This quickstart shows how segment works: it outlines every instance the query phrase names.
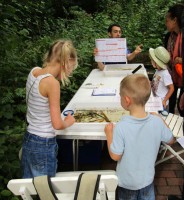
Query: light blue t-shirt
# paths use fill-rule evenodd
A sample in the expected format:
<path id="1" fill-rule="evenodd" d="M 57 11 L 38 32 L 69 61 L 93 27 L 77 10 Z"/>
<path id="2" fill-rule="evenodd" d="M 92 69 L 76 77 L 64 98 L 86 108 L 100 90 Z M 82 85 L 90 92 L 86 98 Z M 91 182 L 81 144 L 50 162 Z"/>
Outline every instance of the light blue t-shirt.
<path id="1" fill-rule="evenodd" d="M 123 154 L 121 160 L 118 161 L 117 167 L 118 185 L 121 187 L 132 190 L 137 190 L 145 187 L 152 183 L 154 178 L 155 170 L 155 163 L 159 149 L 161 141 L 166 142 L 170 142 L 173 136 L 171 130 L 166 126 L 161 118 L 157 116 L 148 113 L 147 117 L 142 119 L 129 116 L 123 117 L 121 121 L 117 123 L 114 130 L 113 139 L 112 143 L 110 147 L 113 153 L 119 155 Z"/>

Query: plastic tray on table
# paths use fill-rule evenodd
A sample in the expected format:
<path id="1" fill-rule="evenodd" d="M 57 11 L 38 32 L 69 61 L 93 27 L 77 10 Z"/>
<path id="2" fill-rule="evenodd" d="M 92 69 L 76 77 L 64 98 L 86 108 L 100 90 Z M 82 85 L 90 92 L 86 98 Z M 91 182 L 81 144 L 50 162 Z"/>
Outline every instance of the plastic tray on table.
<path id="1" fill-rule="evenodd" d="M 134 73 L 139 73 L 143 74 L 147 76 L 147 73 L 145 68 L 143 64 L 137 63 L 133 64 L 115 64 L 105 65 L 103 72 L 105 76 L 126 76 L 132 74 L 132 71 L 136 69 L 140 64 L 141 66 L 141 68 L 137 71 Z"/>
<path id="2" fill-rule="evenodd" d="M 122 114 L 129 114 L 121 107 L 120 103 L 98 103 L 94 102 L 92 103 L 81 103 L 73 104 L 67 109 L 75 111 L 74 112 L 74 117 L 77 110 L 88 110 L 92 111 L 92 112 L 97 110 L 108 111 L 114 111 L 119 114 L 120 111 Z M 69 132 L 67 131 L 76 132 L 102 132 L 104 131 L 104 127 L 107 122 L 75 122 L 72 126 L 65 129 L 64 132 Z M 66 111 L 64 110 L 62 114 L 62 119 L 63 118 L 65 117 L 63 114 Z"/>

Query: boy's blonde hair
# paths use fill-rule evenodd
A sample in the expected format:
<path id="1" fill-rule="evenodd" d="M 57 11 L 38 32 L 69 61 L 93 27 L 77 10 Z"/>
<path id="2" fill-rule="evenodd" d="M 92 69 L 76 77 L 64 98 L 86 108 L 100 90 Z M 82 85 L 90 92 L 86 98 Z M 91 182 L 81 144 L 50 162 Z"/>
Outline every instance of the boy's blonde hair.
<path id="1" fill-rule="evenodd" d="M 133 75 L 129 75 L 122 80 L 120 84 L 120 95 L 122 96 L 126 96 L 130 97 L 133 101 L 133 103 L 137 105 L 141 105 L 144 106 L 148 100 L 150 96 L 151 92 L 151 87 L 149 79 L 144 75 L 142 74 L 131 74 Z"/>
<path id="2" fill-rule="evenodd" d="M 56 40 L 51 46 L 48 52 L 45 54 L 43 62 L 43 67 L 46 67 L 48 63 L 53 62 L 60 63 L 61 67 L 61 81 L 63 85 L 68 84 L 69 82 L 69 80 L 67 76 L 66 75 L 67 68 L 69 67 L 69 59 L 73 59 L 71 60 L 74 61 L 73 71 L 77 66 L 78 65 L 77 54 L 76 50 L 73 45 L 73 43 L 69 40 Z"/>

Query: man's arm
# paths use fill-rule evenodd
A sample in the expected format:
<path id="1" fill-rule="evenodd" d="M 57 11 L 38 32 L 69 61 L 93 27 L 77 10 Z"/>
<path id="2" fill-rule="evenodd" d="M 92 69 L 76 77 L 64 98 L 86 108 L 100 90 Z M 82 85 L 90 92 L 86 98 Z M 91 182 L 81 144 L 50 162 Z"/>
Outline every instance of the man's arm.
<path id="1" fill-rule="evenodd" d="M 163 105 L 165 109 L 167 105 L 166 104 L 167 100 L 169 100 L 169 99 L 173 93 L 174 91 L 174 86 L 175 85 L 171 84 L 166 87 L 169 89 L 163 101 Z"/>
<path id="2" fill-rule="evenodd" d="M 98 67 L 102 72 L 104 69 L 105 65 L 101 62 L 97 62 L 98 66 Z"/>
<path id="3" fill-rule="evenodd" d="M 136 56 L 138 54 L 142 51 L 142 46 L 144 45 L 141 44 L 137 46 L 135 50 L 131 53 L 130 52 L 127 56 L 128 61 L 129 61 L 133 60 Z"/>
<path id="4" fill-rule="evenodd" d="M 102 62 L 97 62 L 97 65 L 100 70 L 103 71 L 103 70 L 105 66 Z M 93 53 L 94 57 L 98 52 L 98 48 L 94 48 Z"/>

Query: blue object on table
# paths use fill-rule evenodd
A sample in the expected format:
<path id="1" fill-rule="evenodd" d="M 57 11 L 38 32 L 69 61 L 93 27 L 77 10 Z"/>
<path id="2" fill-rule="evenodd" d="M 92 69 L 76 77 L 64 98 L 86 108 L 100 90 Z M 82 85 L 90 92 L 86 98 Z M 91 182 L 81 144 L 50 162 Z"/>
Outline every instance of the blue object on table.
<path id="1" fill-rule="evenodd" d="M 169 114 L 167 110 L 165 109 L 164 109 L 161 111 L 158 112 L 164 116 L 168 116 Z"/>
<path id="2" fill-rule="evenodd" d="M 67 110 L 63 112 L 63 115 L 66 116 L 70 113 L 72 115 L 74 115 L 74 111 L 72 110 Z"/>

